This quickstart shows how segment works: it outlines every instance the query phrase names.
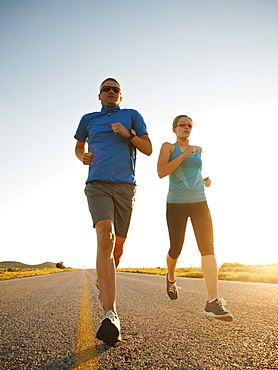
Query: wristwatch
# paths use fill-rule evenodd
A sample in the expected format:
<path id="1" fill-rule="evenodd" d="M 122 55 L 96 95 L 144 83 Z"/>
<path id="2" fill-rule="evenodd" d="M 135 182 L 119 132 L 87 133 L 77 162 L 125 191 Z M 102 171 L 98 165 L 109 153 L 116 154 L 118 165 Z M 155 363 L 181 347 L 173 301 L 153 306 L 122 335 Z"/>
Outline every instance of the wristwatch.
<path id="1" fill-rule="evenodd" d="M 136 135 L 136 131 L 134 129 L 130 129 L 129 132 L 130 132 L 130 136 L 128 137 L 128 141 L 129 140 L 133 139 Z"/>

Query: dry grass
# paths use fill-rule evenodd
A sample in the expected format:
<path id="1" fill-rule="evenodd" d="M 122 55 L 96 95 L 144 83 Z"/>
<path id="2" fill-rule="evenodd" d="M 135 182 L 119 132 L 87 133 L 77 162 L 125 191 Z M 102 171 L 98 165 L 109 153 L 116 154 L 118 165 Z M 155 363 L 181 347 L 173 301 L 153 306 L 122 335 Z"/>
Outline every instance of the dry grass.
<path id="1" fill-rule="evenodd" d="M 245 265 L 237 263 L 224 263 L 219 269 L 219 280 L 241 281 L 246 282 L 250 282 L 273 283 L 278 284 L 278 263 L 263 265 Z M 136 268 L 118 269 L 117 271 L 136 273 L 141 273 L 161 275 L 165 275 L 168 269 L 159 267 L 157 268 Z M 189 267 L 191 268 L 176 268 L 176 276 L 195 278 L 203 278 L 202 270 L 199 268 Z"/>
<path id="2" fill-rule="evenodd" d="M 245 265 L 238 263 L 225 263 L 219 267 L 219 280 L 241 281 L 246 282 L 252 282 L 271 283 L 278 284 L 278 263 L 263 265 Z M 75 270 L 73 269 L 41 268 L 40 269 L 30 268 L 25 269 L 15 268 L 0 268 L 0 280 L 48 274 Z M 139 273 L 162 275 L 166 275 L 167 269 L 165 268 L 156 267 L 158 268 L 121 268 L 116 270 L 122 272 Z M 199 268 L 190 267 L 188 268 L 176 268 L 176 276 L 194 278 L 203 278 L 202 270 Z M 14 271 L 7 271 L 12 270 Z"/>
<path id="3" fill-rule="evenodd" d="M 24 269 L 18 268 L 0 268 L 0 280 L 12 279 L 17 278 L 33 276 L 49 274 L 68 271 L 72 270 L 74 269 L 68 269 L 48 268 L 39 268 L 41 269 L 31 268 Z"/>

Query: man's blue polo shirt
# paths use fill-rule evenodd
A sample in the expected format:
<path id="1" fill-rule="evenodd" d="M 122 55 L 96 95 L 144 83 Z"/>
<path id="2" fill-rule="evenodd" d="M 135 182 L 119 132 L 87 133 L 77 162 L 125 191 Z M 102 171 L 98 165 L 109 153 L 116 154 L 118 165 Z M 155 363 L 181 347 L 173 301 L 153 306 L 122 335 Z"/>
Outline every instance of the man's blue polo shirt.
<path id="1" fill-rule="evenodd" d="M 110 125 L 119 121 L 123 126 L 129 130 L 132 128 L 136 131 L 136 135 L 140 136 L 147 133 L 145 122 L 140 114 L 136 110 L 130 109 L 122 109 L 118 106 L 109 107 L 103 106 L 100 112 L 95 112 L 86 114 L 82 117 L 74 137 L 79 141 L 88 143 L 88 151 L 94 153 L 89 169 L 89 174 L 86 183 L 94 180 L 98 180 L 110 183 L 117 182 L 122 182 L 136 184 L 135 179 L 136 148 L 128 139 L 116 133 L 114 133 Z"/>

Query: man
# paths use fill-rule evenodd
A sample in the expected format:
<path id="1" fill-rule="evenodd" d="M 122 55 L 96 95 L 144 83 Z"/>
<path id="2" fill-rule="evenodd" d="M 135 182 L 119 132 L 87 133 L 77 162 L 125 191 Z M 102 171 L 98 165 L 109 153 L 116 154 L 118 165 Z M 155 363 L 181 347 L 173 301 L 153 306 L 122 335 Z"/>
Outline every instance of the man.
<path id="1" fill-rule="evenodd" d="M 89 174 L 86 184 L 85 192 L 87 197 L 89 209 L 92 217 L 97 236 L 97 257 L 96 264 L 99 287 L 105 313 L 104 317 L 96 333 L 97 338 L 105 342 L 112 343 L 121 339 L 120 332 L 120 324 L 116 309 L 116 276 L 115 269 L 119 264 L 128 230 L 135 197 L 135 173 L 136 149 L 147 155 L 152 154 L 152 145 L 147 132 L 145 123 L 142 117 L 136 110 L 119 108 L 122 99 L 120 84 L 113 78 L 108 78 L 101 83 L 98 97 L 102 105 L 101 111 L 87 114 L 82 117 L 75 135 L 77 142 L 75 150 L 76 155 L 84 165 L 89 165 Z M 88 151 L 85 150 L 88 144 Z"/>

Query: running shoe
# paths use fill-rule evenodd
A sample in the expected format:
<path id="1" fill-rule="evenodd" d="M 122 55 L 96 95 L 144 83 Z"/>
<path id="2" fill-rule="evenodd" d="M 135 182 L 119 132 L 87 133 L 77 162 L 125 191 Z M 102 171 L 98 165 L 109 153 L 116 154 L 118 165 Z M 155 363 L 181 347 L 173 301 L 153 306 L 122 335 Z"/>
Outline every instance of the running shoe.
<path id="1" fill-rule="evenodd" d="M 205 315 L 211 318 L 217 319 L 225 321 L 233 321 L 233 316 L 228 312 L 224 306 L 226 303 L 223 299 L 220 300 L 216 299 L 216 300 L 210 303 L 208 302 L 207 301 L 205 309 L 203 312 Z"/>
<path id="2" fill-rule="evenodd" d="M 100 325 L 97 330 L 96 335 L 97 338 L 105 343 L 115 343 L 121 340 L 120 327 L 120 322 L 118 316 L 111 310 L 109 310 L 105 315 Z"/>
<path id="3" fill-rule="evenodd" d="M 95 282 L 96 287 L 99 291 L 98 300 L 98 302 L 101 308 L 104 309 L 103 301 L 101 296 L 100 291 L 98 279 L 98 277 L 96 277 Z"/>
<path id="4" fill-rule="evenodd" d="M 176 281 L 174 282 L 170 282 L 168 279 L 168 272 L 166 275 L 167 292 L 168 295 L 171 300 L 175 300 L 178 299 L 178 292 L 177 288 Z"/>

